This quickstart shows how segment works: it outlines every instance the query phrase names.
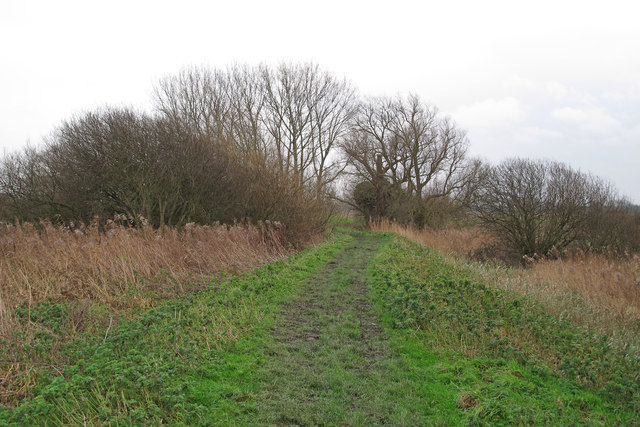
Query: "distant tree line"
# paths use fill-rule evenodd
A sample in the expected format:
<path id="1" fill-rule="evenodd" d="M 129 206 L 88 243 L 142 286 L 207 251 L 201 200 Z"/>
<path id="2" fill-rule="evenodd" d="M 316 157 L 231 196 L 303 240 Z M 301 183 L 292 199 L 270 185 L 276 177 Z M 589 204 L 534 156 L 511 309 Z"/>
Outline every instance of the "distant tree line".
<path id="1" fill-rule="evenodd" d="M 154 109 L 148 113 L 125 108 L 106 107 L 71 118 L 56 128 L 41 147 L 5 156 L 0 167 L 0 220 L 37 221 L 45 218 L 65 223 L 126 215 L 134 224 L 143 220 L 156 227 L 201 223 L 270 220 L 286 223 L 292 241 L 300 241 L 323 229 L 336 199 L 347 204 L 367 218 L 385 217 L 420 227 L 475 222 L 483 223 L 510 256 L 545 256 L 570 247 L 623 251 L 640 249 L 639 215 L 603 181 L 555 162 L 512 159 L 494 167 L 468 156 L 469 142 L 463 129 L 415 95 L 373 98 L 361 97 L 347 80 L 337 78 L 314 64 L 281 64 L 277 66 L 238 66 L 225 69 L 189 68 L 158 81 L 154 89 Z"/>
<path id="2" fill-rule="evenodd" d="M 330 187 L 344 167 L 344 160 L 336 154 L 337 143 L 348 130 L 356 102 L 355 91 L 348 82 L 336 78 L 312 64 L 295 65 L 283 64 L 277 67 L 236 67 L 224 70 L 191 68 L 160 80 L 155 87 L 153 112 L 144 113 L 122 108 L 104 108 L 75 117 L 61 124 L 39 149 L 29 149 L 5 157 L 0 168 L 0 215 L 4 220 L 35 221 L 45 217 L 62 222 L 89 221 L 95 216 L 109 218 L 116 214 L 125 214 L 135 222 L 141 217 L 156 227 L 164 225 L 179 226 L 189 222 L 208 223 L 241 220 L 273 220 L 285 223 L 294 240 L 321 230 L 332 206 L 328 201 Z"/>

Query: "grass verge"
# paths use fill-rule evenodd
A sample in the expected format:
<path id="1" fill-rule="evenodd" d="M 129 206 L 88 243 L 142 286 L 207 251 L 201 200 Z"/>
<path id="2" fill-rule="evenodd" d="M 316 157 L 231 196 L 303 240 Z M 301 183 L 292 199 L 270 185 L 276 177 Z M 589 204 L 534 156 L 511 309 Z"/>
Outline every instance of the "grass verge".
<path id="1" fill-rule="evenodd" d="M 104 336 L 106 330 L 116 326 L 123 320 L 137 317 L 139 313 L 167 300 L 207 289 L 216 274 L 221 272 L 240 273 L 283 257 L 291 252 L 285 247 L 282 228 L 277 224 L 200 226 L 189 224 L 180 230 L 166 227 L 156 230 L 149 227 L 131 228 L 120 218 L 106 223 L 102 229 L 96 222 L 87 226 L 81 225 L 74 230 L 49 223 L 12 225 L 0 223 L 0 404 L 14 406 L 36 386 L 39 376 L 35 374 L 43 366 L 60 371 L 69 363 L 68 356 L 61 349 L 81 334 Z"/>
<path id="2" fill-rule="evenodd" d="M 530 264 L 527 268 L 506 266 L 495 262 L 486 263 L 470 262 L 467 256 L 486 244 L 488 237 L 480 229 L 471 227 L 420 230 L 383 220 L 371 224 L 373 230 L 384 232 L 393 232 L 444 254 L 448 263 L 454 264 L 469 274 L 469 279 L 484 283 L 493 288 L 501 289 L 514 296 L 535 300 L 544 306 L 545 311 L 558 317 L 569 319 L 575 324 L 601 335 L 606 335 L 610 346 L 627 348 L 631 358 L 640 358 L 640 256 L 634 255 L 612 257 L 599 254 L 578 253 L 559 259 L 542 259 Z"/>
<path id="3" fill-rule="evenodd" d="M 448 384 L 458 387 L 458 407 L 465 410 L 466 422 L 482 424 L 599 424 L 604 425 L 637 423 L 640 406 L 639 380 L 640 362 L 629 349 L 613 347 L 607 337 L 579 327 L 570 321 L 547 313 L 541 305 L 530 299 L 515 297 L 503 291 L 469 280 L 473 272 L 455 265 L 438 253 L 398 237 L 393 237 L 376 257 L 369 270 L 369 282 L 375 293 L 385 324 L 407 334 L 398 347 L 416 369 L 430 369 L 446 376 Z"/>
<path id="4" fill-rule="evenodd" d="M 169 301 L 147 311 L 140 317 L 107 330 L 104 336 L 85 335 L 67 344 L 60 350 L 70 363 L 60 370 L 45 366 L 35 367 L 32 372 L 36 384 L 18 407 L 13 409 L 5 408 L 0 411 L 0 424 L 17 425 L 101 425 L 108 424 L 127 425 L 167 423 L 189 425 L 219 424 L 239 411 L 248 409 L 239 403 L 249 398 L 254 390 L 235 385 L 247 382 L 242 377 L 251 374 L 256 363 L 257 353 L 246 352 L 242 349 L 265 334 L 260 332 L 271 323 L 281 303 L 289 298 L 300 283 L 324 265 L 350 238 L 343 235 L 320 247 L 309 249 L 289 258 L 257 269 L 243 276 L 217 277 L 208 290 Z M 38 343 L 42 352 L 47 352 L 47 339 L 44 335 Z"/>
<path id="5" fill-rule="evenodd" d="M 61 372 L 44 366 L 33 371 L 38 380 L 31 393 L 16 409 L 0 409 L 0 425 L 152 425 L 166 423 L 177 425 L 498 425 L 527 424 L 582 425 L 638 425 L 640 410 L 638 387 L 639 362 L 627 349 L 615 347 L 606 338 L 545 311 L 539 303 L 471 280 L 473 272 L 428 249 L 393 234 L 376 234 L 353 231 L 336 233 L 327 243 L 240 276 L 218 277 L 206 291 L 169 301 L 130 321 L 106 330 L 104 335 L 83 336 L 63 348 L 70 362 Z"/>

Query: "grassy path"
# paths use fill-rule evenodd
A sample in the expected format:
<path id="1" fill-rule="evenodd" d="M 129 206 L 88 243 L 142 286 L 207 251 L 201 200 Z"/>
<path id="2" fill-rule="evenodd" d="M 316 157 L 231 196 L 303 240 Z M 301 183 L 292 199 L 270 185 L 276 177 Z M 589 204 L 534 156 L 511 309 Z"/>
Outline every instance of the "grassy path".
<path id="1" fill-rule="evenodd" d="M 366 270 L 381 242 L 378 236 L 360 235 L 317 274 L 302 285 L 299 297 L 285 306 L 281 319 L 274 327 L 272 333 L 274 339 L 267 350 L 268 356 L 258 376 L 264 385 L 258 404 L 258 424 L 331 425 L 413 424 L 419 422 L 411 407 L 412 402 L 407 396 L 416 395 L 410 384 L 396 374 L 400 360 L 394 359 L 369 301 L 366 279 Z"/>
<path id="2" fill-rule="evenodd" d="M 0 408 L 0 425 L 362 425 L 639 425 L 640 401 L 638 387 L 640 361 L 629 358 L 624 349 L 609 348 L 605 340 L 553 316 L 526 300 L 518 299 L 483 284 L 470 282 L 468 272 L 457 270 L 436 253 L 393 235 L 340 231 L 322 245 L 242 276 L 216 278 L 207 291 L 168 302 L 141 314 L 140 318 L 123 324 L 105 334 L 75 341 L 66 351 L 70 362 L 63 372 L 43 369 L 34 372 L 34 391 L 16 408 Z"/>
<path id="3" fill-rule="evenodd" d="M 598 346 L 597 339 L 546 313 L 536 306 L 480 284 L 471 283 L 465 271 L 456 271 L 436 253 L 388 235 L 356 234 L 353 241 L 298 289 L 298 295 L 285 306 L 265 342 L 264 359 L 254 378 L 260 391 L 256 398 L 255 424 L 262 425 L 501 425 L 526 424 L 587 425 L 636 424 L 633 379 L 625 401 L 624 394 L 613 395 L 606 389 L 587 383 L 584 373 L 563 370 L 567 363 L 553 366 L 559 359 L 594 364 L 594 355 L 605 363 L 619 357 L 619 368 L 634 372 L 634 364 L 625 365 L 624 357 Z M 577 354 L 574 349 L 589 349 L 590 353 Z"/>

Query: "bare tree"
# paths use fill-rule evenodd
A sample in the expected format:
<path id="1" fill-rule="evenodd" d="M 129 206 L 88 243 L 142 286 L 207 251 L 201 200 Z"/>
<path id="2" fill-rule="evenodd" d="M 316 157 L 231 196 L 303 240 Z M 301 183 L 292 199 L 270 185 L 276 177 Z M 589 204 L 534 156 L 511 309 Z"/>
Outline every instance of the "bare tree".
<path id="1" fill-rule="evenodd" d="M 376 211 L 380 215 L 389 215 L 384 198 L 394 197 L 411 210 L 420 210 L 419 216 L 424 217 L 425 201 L 441 198 L 452 198 L 465 193 L 466 186 L 479 171 L 478 164 L 466 160 L 468 141 L 465 134 L 450 119 L 440 116 L 436 108 L 425 104 L 416 96 L 412 95 L 406 98 L 376 98 L 367 100 L 361 104 L 348 140 L 342 145 L 351 165 L 350 173 L 359 181 L 368 181 L 378 196 L 377 205 L 386 207 Z"/>
<path id="2" fill-rule="evenodd" d="M 448 118 L 439 118 L 436 107 L 424 105 L 417 96 L 409 96 L 406 101 L 400 99 L 395 102 L 395 124 L 394 135 L 398 140 L 404 154 L 400 159 L 401 167 L 408 194 L 414 195 L 418 198 L 434 198 L 446 196 L 459 189 L 466 183 L 465 174 L 459 173 L 463 167 L 468 145 L 465 132 L 460 129 Z"/>
<path id="3" fill-rule="evenodd" d="M 585 236 L 586 228 L 589 217 L 590 207 L 612 197 L 610 189 L 595 177 L 576 171 L 561 163 L 549 161 L 537 161 L 521 159 L 513 159 L 506 161 L 491 169 L 476 201 L 476 210 L 481 220 L 499 239 L 511 253 L 517 256 L 548 256 L 553 249 L 560 251 Z"/>
<path id="4" fill-rule="evenodd" d="M 42 218 L 89 221 L 95 214 L 105 218 L 120 212 L 136 219 L 140 214 L 157 226 L 167 224 L 178 225 L 190 221 L 208 222 L 213 216 L 220 219 L 229 199 L 229 181 L 225 179 L 226 169 L 225 157 L 219 154 L 217 150 L 186 130 L 177 129 L 171 121 L 124 109 L 101 109 L 66 121 L 53 132 L 41 150 L 28 150 L 21 154 L 6 159 L 0 174 L 0 185 L 12 207 L 13 214 L 21 220 L 36 220 Z"/>
<path id="5" fill-rule="evenodd" d="M 396 119 L 394 102 L 386 98 L 374 98 L 360 104 L 350 135 L 342 146 L 348 157 L 354 173 L 363 179 L 375 184 L 381 175 L 389 179 L 392 184 L 401 185 L 404 181 L 402 163 L 407 156 L 398 137 L 394 132 Z"/>
<path id="6" fill-rule="evenodd" d="M 312 101 L 310 107 L 312 119 L 311 142 L 312 173 L 315 180 L 316 191 L 320 192 L 324 186 L 335 181 L 343 170 L 346 164 L 336 149 L 338 144 L 346 137 L 356 111 L 355 90 L 344 80 L 338 81 L 325 71 L 317 77 L 315 85 L 312 89 Z"/>
<path id="7" fill-rule="evenodd" d="M 295 175 L 299 186 L 311 185 L 317 193 L 337 178 L 344 165 L 344 161 L 336 149 L 336 145 L 348 131 L 355 104 L 355 91 L 347 81 L 337 79 L 314 64 L 294 65 L 284 63 L 275 68 L 264 65 L 258 67 L 236 66 L 225 71 L 202 68 L 186 69 L 177 76 L 168 77 L 160 81 L 155 90 L 156 108 L 165 118 L 209 139 L 212 144 L 227 146 L 232 154 L 262 158 L 264 165 L 274 159 L 280 173 Z"/>
<path id="8" fill-rule="evenodd" d="M 212 140 L 224 141 L 226 136 L 225 125 L 229 123 L 231 110 L 226 92 L 228 79 L 223 72 L 202 67 L 191 67 L 183 70 L 175 76 L 168 76 L 160 80 L 154 88 L 154 98 L 156 110 L 177 127 L 185 129 L 202 138 L 208 138 Z"/>
<path id="9" fill-rule="evenodd" d="M 0 165 L 0 193 L 4 199 L 1 209 L 2 218 L 8 220 L 37 220 L 41 218 L 52 218 L 72 212 L 73 208 L 62 200 L 56 171 L 51 167 L 49 159 L 36 149 L 29 147 L 22 152 L 5 156 Z"/>
<path id="10" fill-rule="evenodd" d="M 225 94 L 228 99 L 230 110 L 229 120 L 224 125 L 226 129 L 227 138 L 231 143 L 234 151 L 248 155 L 254 154 L 264 158 L 268 157 L 269 149 L 262 124 L 262 117 L 264 113 L 265 97 L 258 68 L 246 66 L 237 66 L 227 70 L 226 77 Z"/>
<path id="11" fill-rule="evenodd" d="M 261 67 L 265 98 L 265 113 L 263 121 L 282 172 L 293 172 L 301 186 L 313 181 L 316 191 L 320 190 L 324 185 L 335 180 L 342 168 L 341 159 L 335 152 L 336 144 L 346 135 L 355 107 L 355 91 L 348 82 L 335 79 L 330 73 L 321 71 L 317 65 L 309 64 L 299 65 L 282 64 L 277 68 Z"/>

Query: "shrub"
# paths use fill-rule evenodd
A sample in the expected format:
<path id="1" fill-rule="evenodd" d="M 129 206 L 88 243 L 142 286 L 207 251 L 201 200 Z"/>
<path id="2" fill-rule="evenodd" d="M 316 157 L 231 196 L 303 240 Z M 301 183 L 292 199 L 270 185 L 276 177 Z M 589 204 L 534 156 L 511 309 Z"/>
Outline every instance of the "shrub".
<path id="1" fill-rule="evenodd" d="M 542 256 L 553 256 L 573 244 L 588 239 L 593 229 L 588 226 L 602 218 L 602 212 L 595 207 L 609 205 L 615 198 L 611 189 L 599 179 L 572 169 L 568 166 L 557 162 L 519 159 L 510 159 L 492 168 L 479 192 L 475 205 L 475 209 L 481 221 L 497 238 L 506 252 L 506 256 L 513 260 L 520 260 L 524 256 L 531 258 Z"/>

